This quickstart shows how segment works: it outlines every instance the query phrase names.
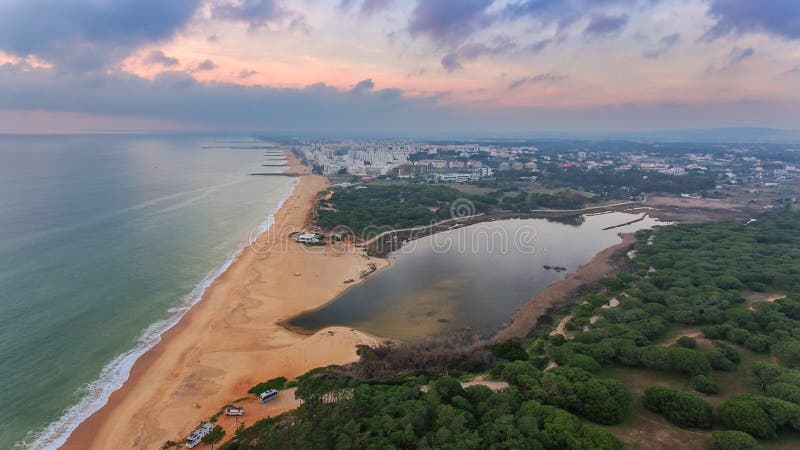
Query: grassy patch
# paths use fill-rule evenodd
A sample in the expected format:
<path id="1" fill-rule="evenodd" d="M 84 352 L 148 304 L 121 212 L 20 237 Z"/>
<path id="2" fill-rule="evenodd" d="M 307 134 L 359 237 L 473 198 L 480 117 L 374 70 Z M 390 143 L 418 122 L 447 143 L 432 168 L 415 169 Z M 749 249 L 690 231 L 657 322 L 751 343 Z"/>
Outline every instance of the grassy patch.
<path id="1" fill-rule="evenodd" d="M 698 449 L 705 448 L 710 433 L 706 431 L 683 429 L 672 424 L 661 416 L 646 410 L 636 401 L 632 408 L 632 412 L 626 421 L 619 425 L 609 426 L 596 425 L 614 435 L 624 443 L 627 449 Z"/>
<path id="2" fill-rule="evenodd" d="M 247 393 L 258 395 L 270 389 L 274 389 L 279 390 L 284 388 L 286 384 L 287 380 L 285 377 L 278 377 L 258 384 L 249 389 Z"/>

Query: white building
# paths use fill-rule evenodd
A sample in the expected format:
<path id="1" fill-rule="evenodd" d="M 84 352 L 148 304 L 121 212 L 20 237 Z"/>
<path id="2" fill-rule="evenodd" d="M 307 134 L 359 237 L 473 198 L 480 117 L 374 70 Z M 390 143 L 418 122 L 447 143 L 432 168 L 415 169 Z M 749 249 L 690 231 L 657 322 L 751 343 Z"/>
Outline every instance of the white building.
<path id="1" fill-rule="evenodd" d="M 462 173 L 451 173 L 447 174 L 435 174 L 434 179 L 440 182 L 455 182 L 460 183 L 467 182 L 473 180 L 474 174 Z"/>

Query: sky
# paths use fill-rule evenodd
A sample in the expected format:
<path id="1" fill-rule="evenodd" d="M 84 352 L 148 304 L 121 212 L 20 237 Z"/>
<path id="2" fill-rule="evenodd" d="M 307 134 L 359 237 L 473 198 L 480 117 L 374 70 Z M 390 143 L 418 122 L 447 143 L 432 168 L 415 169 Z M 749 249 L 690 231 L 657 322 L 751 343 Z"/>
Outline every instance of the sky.
<path id="1" fill-rule="evenodd" d="M 800 123 L 800 0 L 147 0 L 0 0 L 0 133 L 18 132 L 149 131 L 190 130 L 369 135 L 459 133 L 523 134 L 547 131 L 586 132 L 661 130 L 752 126 L 797 129 Z"/>

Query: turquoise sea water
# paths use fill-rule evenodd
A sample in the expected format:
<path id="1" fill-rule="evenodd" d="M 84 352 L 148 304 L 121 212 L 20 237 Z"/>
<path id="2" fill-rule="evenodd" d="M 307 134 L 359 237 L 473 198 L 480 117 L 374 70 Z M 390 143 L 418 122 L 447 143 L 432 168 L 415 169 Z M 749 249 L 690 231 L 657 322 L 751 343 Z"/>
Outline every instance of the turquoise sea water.
<path id="1" fill-rule="evenodd" d="M 286 177 L 252 177 L 248 173 L 283 169 L 262 167 L 263 149 L 201 148 L 205 146 L 227 146 L 215 138 L 178 136 L 0 136 L 0 375 L 0 448 L 50 448 L 58 445 L 79 422 L 104 403 L 109 393 L 123 382 L 134 360 L 157 341 L 159 334 L 173 324 L 247 240 L 251 230 L 267 221 L 269 216 L 292 189 L 294 179 Z"/>

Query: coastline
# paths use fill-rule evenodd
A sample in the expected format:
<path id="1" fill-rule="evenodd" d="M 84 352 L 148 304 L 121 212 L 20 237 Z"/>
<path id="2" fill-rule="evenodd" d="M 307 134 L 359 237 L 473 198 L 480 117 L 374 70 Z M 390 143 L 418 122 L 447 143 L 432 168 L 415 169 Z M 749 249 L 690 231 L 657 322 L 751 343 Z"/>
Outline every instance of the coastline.
<path id="1" fill-rule="evenodd" d="M 363 282 L 379 273 L 392 267 L 391 259 L 383 257 L 377 256 L 375 257 L 370 257 L 372 261 L 377 263 L 377 269 L 369 274 L 366 278 L 348 284 L 335 296 L 330 298 L 311 309 L 305 310 L 298 314 L 287 317 L 280 321 L 278 324 L 291 333 L 306 336 L 313 336 L 324 330 L 331 328 L 349 328 L 344 326 L 334 325 L 315 331 L 306 330 L 292 327 L 289 323 L 298 317 L 303 315 L 313 313 L 322 309 L 337 301 L 350 290 L 358 286 Z M 392 338 L 372 334 L 359 330 L 355 330 L 373 338 L 377 341 L 382 342 L 392 341 Z"/>
<path id="2" fill-rule="evenodd" d="M 548 308 L 566 303 L 575 292 L 583 286 L 598 282 L 601 279 L 614 273 L 618 268 L 612 257 L 619 251 L 633 245 L 636 241 L 634 233 L 618 233 L 623 241 L 599 251 L 589 262 L 580 266 L 577 271 L 567 273 L 565 277 L 546 286 L 545 289 L 536 294 L 512 316 L 510 323 L 502 328 L 495 336 L 495 340 L 501 340 L 526 337 L 536 326 L 538 318 L 547 313 Z"/>
<path id="3" fill-rule="evenodd" d="M 200 299 L 169 329 L 161 335 L 160 341 L 135 361 L 123 386 L 111 394 L 105 405 L 77 426 L 61 449 L 116 448 L 159 448 L 165 440 L 181 440 L 202 420 L 206 420 L 226 404 L 247 396 L 246 389 L 257 383 L 280 375 L 290 379 L 316 367 L 356 360 L 356 344 L 378 344 L 379 338 L 344 327 L 330 327 L 308 336 L 286 330 L 280 322 L 331 301 L 349 286 L 342 281 L 354 277 L 372 261 L 382 268 L 386 262 L 354 253 L 333 253 L 321 248 L 313 250 L 285 240 L 289 229 L 299 229 L 307 224 L 318 192 L 329 185 L 324 177 L 308 174 L 295 155 L 287 151 L 286 156 L 289 166 L 284 174 L 299 176 L 293 191 L 275 214 L 272 226 L 255 240 L 256 245 L 244 248 L 225 270 L 208 286 Z M 285 412 L 274 405 L 269 407 L 255 403 L 253 413 L 244 416 L 243 421 L 249 423 L 255 418 Z"/>
<path id="4" fill-rule="evenodd" d="M 122 387 L 112 393 L 105 404 L 78 425 L 60 448 L 141 448 L 160 447 L 165 440 L 179 441 L 202 420 L 206 420 L 227 404 L 247 396 L 246 389 L 257 383 L 280 375 L 291 379 L 317 367 L 354 361 L 357 357 L 355 350 L 358 344 L 378 345 L 383 339 L 348 327 L 333 326 L 307 333 L 286 326 L 291 318 L 322 308 L 362 281 L 356 274 L 373 261 L 380 272 L 391 264 L 387 258 L 368 258 L 360 253 L 335 253 L 328 247 L 303 247 L 292 242 L 282 243 L 287 234 L 308 224 L 317 193 L 329 186 L 327 178 L 311 174 L 293 153 L 285 151 L 288 168 L 282 173 L 297 177 L 294 191 L 279 203 L 277 211 L 262 226 L 256 248 L 272 245 L 281 245 L 276 251 L 263 252 L 247 247 L 239 251 L 220 269 L 199 300 L 187 305 L 188 311 L 160 336 L 160 340 L 135 360 Z M 581 285 L 595 281 L 609 273 L 605 271 L 593 280 L 586 278 L 587 268 L 597 267 L 599 257 L 627 244 L 623 242 L 601 251 L 577 271 L 549 285 L 519 310 L 498 336 L 516 337 L 551 306 L 560 302 Z M 236 403 L 249 405 L 243 421 L 251 425 L 255 420 L 283 413 L 297 406 L 297 401 L 284 401 L 268 406 L 245 400 Z M 222 417 L 219 422 L 231 436 L 235 427 Z M 313 273 L 313 288 L 305 283 Z M 345 284 L 350 277 L 359 281 Z"/>

